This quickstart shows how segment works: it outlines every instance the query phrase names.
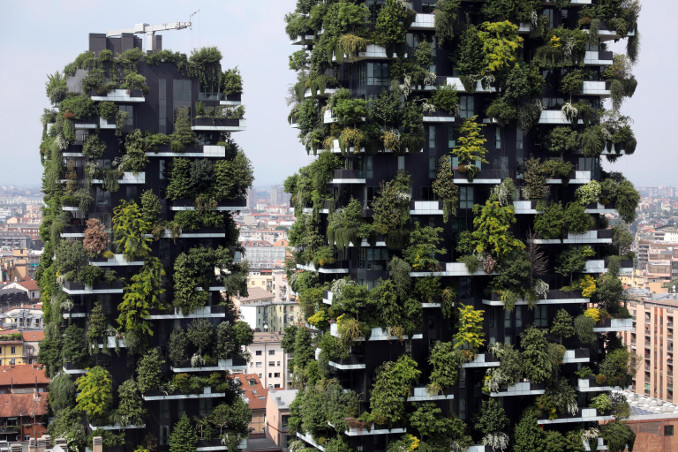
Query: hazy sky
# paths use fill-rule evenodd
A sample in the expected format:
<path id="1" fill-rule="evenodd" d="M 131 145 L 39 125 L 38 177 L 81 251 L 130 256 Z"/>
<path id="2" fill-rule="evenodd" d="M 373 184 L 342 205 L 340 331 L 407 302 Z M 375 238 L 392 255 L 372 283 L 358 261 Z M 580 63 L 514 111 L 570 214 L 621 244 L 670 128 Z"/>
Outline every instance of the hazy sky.
<path id="1" fill-rule="evenodd" d="M 0 73 L 0 160 L 2 164 L 0 184 L 39 185 L 42 170 L 38 150 L 41 133 L 40 116 L 47 103 L 44 87 L 47 74 L 60 70 L 88 47 L 88 33 L 131 27 L 136 23 L 162 24 L 167 22 L 186 21 L 193 11 L 200 10 L 194 17 L 192 30 L 168 31 L 163 33 L 163 48 L 189 53 L 194 47 L 217 46 L 223 51 L 223 67 L 239 66 L 244 80 L 243 101 L 246 105 L 247 131 L 234 134 L 252 161 L 255 171 L 255 186 L 279 183 L 309 161 L 296 137 L 296 131 L 287 125 L 287 87 L 296 79 L 287 64 L 287 56 L 293 49 L 284 31 L 284 14 L 294 9 L 295 0 L 132 1 L 120 0 L 105 3 L 88 0 L 16 1 L 2 0 L 0 6 L 4 20 L 0 32 L 0 53 L 3 57 Z M 678 77 L 678 47 L 670 43 L 667 35 L 678 28 L 678 3 L 670 1 L 645 0 L 640 21 L 642 39 L 640 60 L 635 70 L 639 85 L 635 96 L 625 104 L 624 111 L 633 117 L 639 146 L 634 156 L 623 158 L 614 166 L 638 185 L 677 185 L 674 136 L 668 132 L 678 128 L 678 88 L 674 82 Z"/>

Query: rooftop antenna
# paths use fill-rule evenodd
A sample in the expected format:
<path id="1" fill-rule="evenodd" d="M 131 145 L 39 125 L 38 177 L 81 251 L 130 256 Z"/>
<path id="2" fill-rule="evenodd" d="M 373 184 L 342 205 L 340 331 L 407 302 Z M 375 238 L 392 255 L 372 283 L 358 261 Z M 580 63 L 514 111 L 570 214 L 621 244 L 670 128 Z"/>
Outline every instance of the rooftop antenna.
<path id="1" fill-rule="evenodd" d="M 106 37 L 119 36 L 126 33 L 137 34 L 146 34 L 147 38 L 147 50 L 154 51 L 154 40 L 153 38 L 156 32 L 170 30 L 179 30 L 187 28 L 192 29 L 192 17 L 201 10 L 197 10 L 189 16 L 188 22 L 173 22 L 156 25 L 150 25 L 145 23 L 137 24 L 130 28 L 108 31 L 107 30 Z"/>

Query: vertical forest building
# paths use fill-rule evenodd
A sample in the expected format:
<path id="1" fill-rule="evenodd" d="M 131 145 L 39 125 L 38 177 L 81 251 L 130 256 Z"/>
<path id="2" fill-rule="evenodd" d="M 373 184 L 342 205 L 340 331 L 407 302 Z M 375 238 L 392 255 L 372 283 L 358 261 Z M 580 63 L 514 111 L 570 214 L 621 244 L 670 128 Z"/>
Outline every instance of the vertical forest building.
<path id="1" fill-rule="evenodd" d="M 253 179 L 250 163 L 232 137 L 245 128 L 241 78 L 237 69 L 221 70 L 222 55 L 217 48 L 196 49 L 190 56 L 158 48 L 161 41 L 156 36 L 153 50 L 142 51 L 141 40 L 130 33 L 114 39 L 103 34 L 89 34 L 89 50 L 81 54 L 62 71 L 50 76 L 45 86 L 52 108 L 44 110 L 41 156 L 44 167 L 43 188 L 47 205 L 40 233 L 45 246 L 37 277 L 43 294 L 46 328 L 39 356 L 51 376 L 50 393 L 51 437 L 68 439 L 70 448 L 83 450 L 93 436 L 102 436 L 105 450 L 167 450 L 171 446 L 197 450 L 234 450 L 245 447 L 250 412 L 228 371 L 246 365 L 240 350 L 252 341 L 252 330 L 234 315 L 230 298 L 246 291 L 246 269 L 240 264 L 242 252 L 231 213 L 244 207 L 246 193 Z"/>
<path id="2" fill-rule="evenodd" d="M 328 451 L 402 451 L 406 450 L 535 451 L 622 450 L 633 443 L 633 433 L 620 422 L 629 407 L 609 390 L 630 385 L 634 360 L 616 335 L 633 327 L 618 273 L 631 265 L 630 256 L 618 240 L 634 217 L 639 195 L 623 174 L 605 171 L 604 163 L 635 152 L 636 143 L 629 118 L 619 114 L 620 104 L 636 90 L 632 67 L 638 55 L 638 0 L 411 0 L 332 1 L 298 0 L 296 10 L 287 15 L 287 32 L 296 48 L 288 61 L 299 78 L 292 91 L 290 125 L 298 129 L 300 141 L 316 160 L 285 181 L 298 217 L 288 237 L 295 250 L 287 269 L 294 290 L 299 294 L 307 326 L 287 329 L 284 346 L 292 354 L 298 397 L 291 407 L 290 431 L 307 447 Z M 612 43 L 623 40 L 628 46 L 616 55 Z"/>

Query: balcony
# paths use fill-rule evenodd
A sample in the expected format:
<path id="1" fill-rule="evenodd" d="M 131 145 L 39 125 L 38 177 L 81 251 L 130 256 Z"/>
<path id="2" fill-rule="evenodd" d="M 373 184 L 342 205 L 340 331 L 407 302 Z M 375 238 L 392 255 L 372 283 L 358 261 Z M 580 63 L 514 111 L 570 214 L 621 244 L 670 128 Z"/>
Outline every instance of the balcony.
<path id="1" fill-rule="evenodd" d="M 238 211 L 242 210 L 246 208 L 246 199 L 236 199 L 234 200 L 225 200 L 219 201 L 218 206 L 213 210 L 220 211 Z M 182 200 L 176 200 L 172 202 L 172 206 L 169 208 L 173 211 L 192 210 L 196 210 L 195 204 L 195 200 L 191 199 L 184 199 Z"/>
<path id="2" fill-rule="evenodd" d="M 295 38 L 290 40 L 290 45 L 308 45 L 312 44 L 315 37 L 313 34 L 307 34 L 309 33 L 302 35 L 298 36 Z"/>
<path id="3" fill-rule="evenodd" d="M 297 437 L 306 443 L 323 452 L 325 451 L 324 447 L 316 443 L 310 433 L 308 434 L 303 434 L 297 431 L 296 435 Z"/>
<path id="4" fill-rule="evenodd" d="M 479 269 L 474 273 L 469 273 L 464 262 L 453 262 L 451 263 L 441 263 L 439 271 L 410 272 L 411 277 L 446 276 L 486 276 L 488 275 L 483 269 Z M 499 274 L 495 272 L 490 275 Z"/>
<path id="5" fill-rule="evenodd" d="M 311 264 L 304 265 L 298 264 L 296 265 L 297 269 L 308 271 L 321 273 L 326 274 L 349 274 L 349 260 L 342 260 L 340 261 L 336 261 L 332 264 L 330 264 L 317 268 Z"/>
<path id="6" fill-rule="evenodd" d="M 586 363 L 590 362 L 590 349 L 574 349 L 572 350 L 566 350 L 563 359 L 562 363 L 565 364 L 582 363 Z"/>
<path id="7" fill-rule="evenodd" d="M 157 310 L 152 310 L 147 319 L 152 320 L 186 319 L 207 318 L 224 318 L 226 314 L 226 306 L 203 306 L 187 314 L 183 314 L 179 308 L 175 308 L 173 313 L 167 313 Z"/>
<path id="8" fill-rule="evenodd" d="M 566 181 L 570 184 L 587 184 L 592 180 L 590 171 L 574 171 L 574 176 L 564 180 L 559 178 L 547 179 L 546 184 L 561 184 Z"/>
<path id="9" fill-rule="evenodd" d="M 122 178 L 118 179 L 118 184 L 146 184 L 145 176 L 145 172 L 140 172 L 136 173 L 132 172 L 124 172 Z M 91 184 L 98 185 L 102 185 L 104 180 L 99 179 L 93 179 Z"/>
<path id="10" fill-rule="evenodd" d="M 362 170 L 342 169 L 334 170 L 332 180 L 328 183 L 333 184 L 366 184 L 365 172 Z"/>
<path id="11" fill-rule="evenodd" d="M 312 98 L 318 96 L 329 97 L 336 93 L 338 90 L 338 88 L 325 88 L 324 91 L 318 90 L 314 95 L 310 88 L 305 91 L 304 96 L 306 98 Z"/>
<path id="12" fill-rule="evenodd" d="M 413 387 L 413 394 L 407 398 L 407 402 L 422 402 L 444 400 L 450 400 L 454 399 L 454 394 L 443 394 L 433 395 L 429 394 L 427 387 Z"/>
<path id="13" fill-rule="evenodd" d="M 183 232 L 183 230 L 179 233 L 178 238 L 186 239 L 191 238 L 225 238 L 226 234 L 223 227 L 217 227 L 213 228 L 207 227 L 199 228 L 199 232 L 195 231 L 187 232 Z M 170 229 L 165 229 L 160 237 L 164 239 L 174 239 L 175 237 Z M 153 234 L 145 234 L 144 236 L 148 238 L 154 238 Z"/>
<path id="14" fill-rule="evenodd" d="M 580 414 L 573 416 L 560 417 L 555 419 L 539 419 L 537 424 L 543 425 L 586 422 L 593 422 L 597 423 L 601 421 L 608 421 L 613 419 L 613 416 L 609 415 L 598 415 L 596 408 L 582 408 Z"/>
<path id="15" fill-rule="evenodd" d="M 198 399 L 224 398 L 226 395 L 225 393 L 221 393 L 213 392 L 211 387 L 204 387 L 202 393 L 194 394 L 169 394 L 151 393 L 147 393 L 142 395 L 143 400 L 148 401 L 175 400 Z"/>
<path id="16" fill-rule="evenodd" d="M 104 267 L 110 267 L 133 266 L 143 266 L 144 261 L 129 261 L 125 258 L 123 254 L 115 254 L 113 258 L 91 261 L 89 263 L 90 265 Z"/>
<path id="17" fill-rule="evenodd" d="M 525 382 L 520 382 L 508 387 L 506 390 L 498 392 L 491 392 L 490 395 L 492 397 L 507 397 L 520 396 L 537 395 L 541 395 L 545 393 L 545 384 L 534 384 L 528 381 Z"/>
<path id="18" fill-rule="evenodd" d="M 364 362 L 364 358 L 359 356 L 350 356 L 349 358 L 343 359 L 339 359 L 335 361 L 329 361 L 329 366 L 337 370 L 362 370 L 367 368 Z"/>
<path id="19" fill-rule="evenodd" d="M 497 185 L 501 183 L 503 172 L 499 169 L 488 168 L 490 169 L 481 169 L 477 176 L 469 181 L 465 172 L 461 172 L 457 169 L 454 170 L 454 183 L 463 185 L 470 184 L 482 184 Z"/>
<path id="20" fill-rule="evenodd" d="M 367 339 L 367 341 L 387 341 L 409 339 L 423 339 L 423 335 L 421 333 L 417 334 L 413 334 L 411 338 L 405 335 L 401 339 L 401 337 L 389 335 L 387 330 L 380 328 L 372 328 L 370 335 Z M 330 325 L 330 334 L 335 337 L 340 337 L 340 334 L 338 332 L 338 326 L 335 322 Z M 365 337 L 361 337 L 356 339 L 356 341 L 365 341 Z"/>
<path id="21" fill-rule="evenodd" d="M 94 286 L 85 286 L 84 284 L 69 282 L 71 281 L 63 281 L 62 288 L 64 292 L 70 295 L 108 294 L 123 294 L 123 282 L 119 281 L 109 284 L 101 283 Z"/>
<path id="22" fill-rule="evenodd" d="M 80 121 L 76 121 L 74 125 L 76 130 L 98 129 L 116 129 L 116 125 L 115 122 L 109 123 L 106 119 L 102 118 L 98 118 L 98 123 L 96 118 L 94 119 Z"/>
<path id="23" fill-rule="evenodd" d="M 477 355 L 475 359 L 471 362 L 462 364 L 462 368 L 479 368 L 500 367 L 500 361 L 493 355 L 489 353 L 482 353 Z"/>
<path id="24" fill-rule="evenodd" d="M 414 20 L 410 25 L 410 29 L 415 30 L 435 30 L 435 14 L 427 14 L 417 13 Z"/>
<path id="25" fill-rule="evenodd" d="M 220 105 L 225 106 L 236 106 L 241 105 L 241 100 L 242 94 L 240 93 L 235 93 L 233 94 L 222 94 L 222 97 L 220 99 Z"/>
<path id="26" fill-rule="evenodd" d="M 172 152 L 168 146 L 162 146 L 156 151 L 145 152 L 147 157 L 156 157 L 160 158 L 175 157 L 180 157 L 185 158 L 189 157 L 208 158 L 225 158 L 225 146 L 215 145 L 202 145 L 202 152 Z"/>
<path id="27" fill-rule="evenodd" d="M 466 93 L 467 91 L 459 77 L 445 77 L 443 84 L 451 87 L 460 93 Z M 484 87 L 479 80 L 476 85 L 475 93 L 492 93 L 496 92 L 496 88 L 491 86 Z"/>
<path id="28" fill-rule="evenodd" d="M 618 318 L 613 318 L 611 319 L 607 319 L 604 321 L 599 322 L 597 327 L 594 327 L 594 332 L 610 332 L 633 331 L 633 319 L 631 318 L 622 319 Z"/>
<path id="29" fill-rule="evenodd" d="M 524 214 L 530 214 L 535 215 L 540 213 L 536 208 L 537 201 L 525 200 L 513 201 L 514 211 L 515 215 Z"/>
<path id="30" fill-rule="evenodd" d="M 350 437 L 362 436 L 385 435 L 401 435 L 407 432 L 406 428 L 394 427 L 390 429 L 384 428 L 376 428 L 372 424 L 369 429 L 363 422 L 347 419 L 348 429 L 343 433 Z M 327 423 L 331 426 L 333 425 Z"/>
<path id="31" fill-rule="evenodd" d="M 591 377 L 591 378 L 582 379 L 578 379 L 577 391 L 582 392 L 605 392 L 610 391 L 615 388 L 610 386 L 602 385 L 597 385 L 595 378 Z"/>
<path id="32" fill-rule="evenodd" d="M 611 96 L 610 87 L 610 83 L 605 81 L 584 81 L 582 90 L 581 94 L 585 96 L 594 96 L 598 97 L 607 98 Z"/>
<path id="33" fill-rule="evenodd" d="M 568 119 L 563 111 L 559 110 L 543 110 L 540 115 L 539 119 L 538 124 L 543 125 L 572 125 L 572 121 Z M 580 119 L 579 123 L 583 123 Z"/>
<path id="34" fill-rule="evenodd" d="M 537 301 L 536 305 L 549 305 L 572 304 L 583 304 L 591 302 L 589 298 L 583 298 L 579 292 L 575 291 L 565 292 L 567 291 L 553 290 L 548 290 L 546 297 Z M 504 305 L 497 293 L 492 293 L 489 299 L 483 299 L 482 301 L 484 305 L 504 307 Z M 516 306 L 529 305 L 528 301 L 524 299 L 518 299 L 515 303 Z"/>
<path id="35" fill-rule="evenodd" d="M 216 366 L 192 367 L 171 367 L 172 371 L 176 373 L 212 372 L 228 371 L 232 374 L 246 373 L 247 367 L 247 361 L 244 359 L 219 359 Z"/>
<path id="36" fill-rule="evenodd" d="M 96 426 L 89 423 L 89 428 L 94 431 L 98 430 L 107 431 L 127 430 L 142 429 L 146 428 L 146 424 L 136 425 L 129 425 L 123 426 L 119 424 L 100 426 Z"/>
<path id="37" fill-rule="evenodd" d="M 84 369 L 69 362 L 64 362 L 63 367 L 62 366 L 64 373 L 65 373 L 69 375 L 82 375 L 87 373 L 87 369 Z"/>
<path id="38" fill-rule="evenodd" d="M 223 451 L 228 451 L 228 447 L 223 443 L 221 439 L 213 439 L 211 440 L 198 440 L 195 451 L 198 452 Z M 248 445 L 248 441 L 246 437 L 237 446 L 238 450 L 246 450 Z"/>
<path id="39" fill-rule="evenodd" d="M 584 65 L 595 66 L 610 66 L 613 62 L 613 51 L 586 51 L 584 59 Z"/>
<path id="40" fill-rule="evenodd" d="M 140 90 L 115 89 L 108 92 L 108 94 L 104 96 L 95 95 L 91 96 L 92 100 L 101 102 L 106 101 L 122 103 L 141 103 L 145 102 L 145 98 L 143 94 Z"/>
<path id="41" fill-rule="evenodd" d="M 584 272 L 582 273 L 604 273 L 608 269 L 607 261 L 602 259 L 595 260 L 587 260 Z M 631 273 L 633 270 L 633 265 L 632 261 L 628 260 L 622 260 L 620 270 L 621 273 Z"/>
<path id="42" fill-rule="evenodd" d="M 411 206 L 410 215 L 443 215 L 442 205 L 442 201 L 412 201 Z"/>
<path id="43" fill-rule="evenodd" d="M 62 312 L 62 319 L 82 318 L 86 318 L 89 314 L 86 307 L 77 305 L 68 310 Z"/>
<path id="44" fill-rule="evenodd" d="M 218 118 L 215 119 L 211 118 L 196 118 L 195 123 L 192 127 L 192 131 L 209 132 L 238 132 L 246 130 L 246 119 Z"/>
<path id="45" fill-rule="evenodd" d="M 367 44 L 365 51 L 359 52 L 355 55 L 344 55 L 344 61 L 348 63 L 358 62 L 364 60 L 383 60 L 397 57 L 395 53 L 391 55 L 387 52 L 385 48 L 374 44 Z M 332 56 L 332 61 L 335 62 L 337 61 L 336 55 L 334 53 Z"/>
<path id="46" fill-rule="evenodd" d="M 568 233 L 567 238 L 562 239 L 533 239 L 532 243 L 544 245 L 551 244 L 612 244 L 612 229 L 602 229 L 600 230 L 592 230 L 582 234 L 576 234 Z"/>
<path id="47" fill-rule="evenodd" d="M 456 118 L 445 111 L 439 110 L 434 111 L 436 112 L 430 113 L 425 113 L 423 117 L 423 123 L 454 123 L 456 120 Z"/>

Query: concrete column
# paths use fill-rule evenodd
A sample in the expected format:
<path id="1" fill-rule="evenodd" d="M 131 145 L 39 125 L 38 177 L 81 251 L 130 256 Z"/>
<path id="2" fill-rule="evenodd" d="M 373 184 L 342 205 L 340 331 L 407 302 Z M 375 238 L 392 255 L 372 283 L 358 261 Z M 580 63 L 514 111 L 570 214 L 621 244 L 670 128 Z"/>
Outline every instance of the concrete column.
<path id="1" fill-rule="evenodd" d="M 103 452 L 103 444 L 102 437 L 98 436 L 93 438 L 93 446 L 92 451 L 95 452 Z"/>

